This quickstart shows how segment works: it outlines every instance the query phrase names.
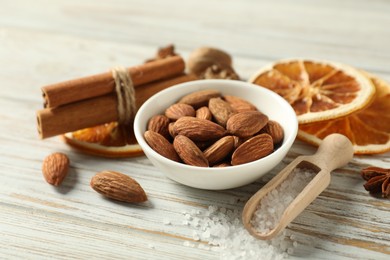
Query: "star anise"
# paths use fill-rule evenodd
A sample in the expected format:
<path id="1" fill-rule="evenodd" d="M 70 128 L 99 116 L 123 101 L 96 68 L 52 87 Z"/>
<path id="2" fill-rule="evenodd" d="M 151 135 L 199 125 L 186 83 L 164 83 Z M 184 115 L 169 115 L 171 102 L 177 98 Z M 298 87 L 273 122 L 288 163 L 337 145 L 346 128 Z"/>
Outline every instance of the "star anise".
<path id="1" fill-rule="evenodd" d="M 386 169 L 378 167 L 369 167 L 362 170 L 361 175 L 367 182 L 364 184 L 364 188 L 371 193 L 377 193 L 381 192 L 382 193 L 382 197 L 386 198 L 390 196 L 390 169 Z"/>

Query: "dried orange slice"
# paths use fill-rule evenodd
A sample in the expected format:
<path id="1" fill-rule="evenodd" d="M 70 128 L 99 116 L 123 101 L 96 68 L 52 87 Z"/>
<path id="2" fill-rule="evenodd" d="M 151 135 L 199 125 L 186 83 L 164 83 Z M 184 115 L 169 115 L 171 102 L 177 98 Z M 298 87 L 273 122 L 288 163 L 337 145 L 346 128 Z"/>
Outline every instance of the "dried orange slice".
<path id="1" fill-rule="evenodd" d="M 87 128 L 63 135 L 63 140 L 71 146 L 85 153 L 106 157 L 113 157 L 117 158 L 122 157 L 133 157 L 143 155 L 143 152 L 141 148 L 137 143 L 131 125 L 120 125 L 116 122 L 110 123 L 90 128 Z"/>
<path id="2" fill-rule="evenodd" d="M 261 69 L 250 81 L 251 82 L 262 86 L 272 90 L 286 99 L 292 106 L 296 112 L 299 123 L 305 123 L 314 122 L 336 118 L 347 115 L 364 107 L 371 101 L 375 93 L 375 88 L 369 80 L 355 69 L 346 65 L 325 61 L 297 60 L 278 61 Z"/>
<path id="3" fill-rule="evenodd" d="M 376 94 L 372 103 L 368 107 L 342 118 L 308 124 L 304 124 L 299 126 L 298 138 L 315 145 L 319 145 L 324 137 L 332 133 L 339 133 L 348 137 L 354 145 L 354 150 L 355 154 L 375 154 L 390 151 L 390 85 L 377 77 L 367 74 L 373 84 L 376 88 Z"/>

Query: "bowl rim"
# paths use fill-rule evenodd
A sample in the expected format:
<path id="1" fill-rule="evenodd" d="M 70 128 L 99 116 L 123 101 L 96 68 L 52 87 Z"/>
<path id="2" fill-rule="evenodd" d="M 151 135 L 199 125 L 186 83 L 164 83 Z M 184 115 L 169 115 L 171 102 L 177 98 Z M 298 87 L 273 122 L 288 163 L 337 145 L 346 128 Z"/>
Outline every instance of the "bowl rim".
<path id="1" fill-rule="evenodd" d="M 192 170 L 208 172 L 218 172 L 235 171 L 258 164 L 261 164 L 263 161 L 270 160 L 274 157 L 276 157 L 281 153 L 288 152 L 296 138 L 298 130 L 298 121 L 295 112 L 289 103 L 278 94 L 264 87 L 249 82 L 233 80 L 217 79 L 206 79 L 202 80 L 196 80 L 177 84 L 160 91 L 152 96 L 142 104 L 142 105 L 138 110 L 135 116 L 134 123 L 134 133 L 138 143 L 144 151 L 146 149 L 155 157 L 172 167 L 178 167 L 184 170 Z M 192 86 L 192 87 L 205 85 L 209 85 L 208 89 L 213 89 L 212 84 L 216 83 L 220 83 L 229 84 L 235 87 L 257 89 L 266 93 L 281 102 L 286 109 L 294 116 L 293 119 L 294 124 L 291 128 L 291 135 L 289 135 L 287 139 L 284 139 L 282 145 L 272 153 L 260 159 L 250 162 L 244 164 L 227 167 L 202 167 L 189 165 L 171 160 L 161 155 L 152 149 L 147 143 L 141 131 L 142 126 L 140 124 L 143 113 L 150 105 L 162 95 L 170 92 L 174 93 L 176 89 L 182 89 L 186 86 Z M 196 91 L 198 90 L 190 90 L 188 94 Z M 287 149 L 287 151 L 283 150 Z"/>

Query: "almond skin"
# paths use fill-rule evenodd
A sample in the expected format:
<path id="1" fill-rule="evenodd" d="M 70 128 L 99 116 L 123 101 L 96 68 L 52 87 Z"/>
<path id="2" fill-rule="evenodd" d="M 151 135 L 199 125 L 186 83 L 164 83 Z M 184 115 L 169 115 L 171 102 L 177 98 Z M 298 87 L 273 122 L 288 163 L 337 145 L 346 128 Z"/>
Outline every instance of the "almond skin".
<path id="1" fill-rule="evenodd" d="M 165 138 L 170 139 L 169 128 L 168 129 L 170 122 L 169 118 L 164 115 L 154 115 L 149 121 L 148 126 L 148 130 L 153 131 L 160 134 L 165 137 Z"/>
<path id="2" fill-rule="evenodd" d="M 144 133 L 144 137 L 149 146 L 155 151 L 161 155 L 171 160 L 179 162 L 181 160 L 180 159 L 175 150 L 172 144 L 165 138 L 161 135 L 155 132 L 151 131 L 147 131 Z"/>
<path id="3" fill-rule="evenodd" d="M 61 153 L 53 153 L 46 157 L 43 162 L 42 167 L 42 172 L 45 179 L 48 183 L 55 186 L 59 186 L 62 182 L 66 176 L 68 172 L 70 162 L 68 157 L 65 154 Z"/>
<path id="4" fill-rule="evenodd" d="M 231 160 L 232 165 L 238 165 L 254 161 L 262 158 L 272 153 L 274 148 L 273 143 L 272 137 L 267 134 L 261 134 L 256 136 L 255 136 L 246 141 L 237 148 L 234 152 L 232 156 L 232 162 Z"/>
<path id="5" fill-rule="evenodd" d="M 94 190 L 108 198 L 124 202 L 135 203 L 143 202 L 147 200 L 147 197 L 144 190 L 139 184 L 139 183 L 130 177 L 124 174 L 112 171 L 104 171 L 96 174 L 91 180 L 90 185 Z"/>
<path id="6" fill-rule="evenodd" d="M 167 108 L 165 112 L 165 116 L 169 118 L 170 120 L 175 121 L 180 118 L 184 116 L 189 116 L 194 117 L 196 113 L 193 107 L 187 104 L 174 104 Z"/>
<path id="7" fill-rule="evenodd" d="M 224 100 L 230 104 L 232 108 L 235 112 L 256 111 L 258 111 L 256 107 L 252 104 L 249 102 L 238 97 L 229 95 L 225 95 L 224 98 Z"/>
<path id="8" fill-rule="evenodd" d="M 196 117 L 200 119 L 210 120 L 212 119 L 212 115 L 210 110 L 208 109 L 210 108 L 203 106 L 205 107 L 202 107 L 196 110 Z"/>
<path id="9" fill-rule="evenodd" d="M 169 123 L 168 128 L 169 133 L 172 138 L 176 138 L 174 137 L 178 134 L 174 131 L 174 122 L 170 122 L 172 123 Z"/>
<path id="10" fill-rule="evenodd" d="M 210 99 L 216 97 L 221 97 L 221 93 L 217 90 L 209 89 L 207 90 L 203 90 L 195 92 L 192 93 L 187 95 L 180 99 L 178 103 L 182 103 L 190 105 L 196 109 L 201 107 L 203 106 L 207 106 Z"/>
<path id="11" fill-rule="evenodd" d="M 282 127 L 278 122 L 271 120 L 269 120 L 267 124 L 261 131 L 262 133 L 266 133 L 270 135 L 272 137 L 274 145 L 279 143 L 283 140 L 284 136 L 284 132 Z"/>
<path id="12" fill-rule="evenodd" d="M 233 115 L 228 119 L 226 127 L 229 133 L 243 138 L 252 136 L 257 133 L 266 125 L 268 121 L 268 117 L 260 112 L 254 111 L 249 111 L 245 112 L 241 112 Z"/>
<path id="13" fill-rule="evenodd" d="M 234 147 L 234 137 L 232 136 L 225 136 L 213 144 L 204 151 L 204 154 L 209 163 L 209 165 L 213 165 L 222 161 L 233 151 Z"/>
<path id="14" fill-rule="evenodd" d="M 175 133 L 186 136 L 193 141 L 206 141 L 215 140 L 220 138 L 225 135 L 226 131 L 223 127 L 215 123 L 208 120 L 191 117 L 182 117 L 176 121 L 173 127 Z"/>
<path id="15" fill-rule="evenodd" d="M 230 105 L 226 102 L 220 98 L 211 98 L 209 101 L 209 109 L 211 112 L 216 122 L 220 125 L 224 127 L 226 126 L 226 123 L 229 118 L 233 112 L 233 111 Z"/>
<path id="16" fill-rule="evenodd" d="M 208 162 L 206 158 L 202 152 L 196 145 L 196 144 L 187 137 L 182 135 L 177 135 L 174 140 L 173 145 L 177 153 L 183 161 L 184 162 L 189 165 L 204 167 L 208 167 L 209 166 Z"/>

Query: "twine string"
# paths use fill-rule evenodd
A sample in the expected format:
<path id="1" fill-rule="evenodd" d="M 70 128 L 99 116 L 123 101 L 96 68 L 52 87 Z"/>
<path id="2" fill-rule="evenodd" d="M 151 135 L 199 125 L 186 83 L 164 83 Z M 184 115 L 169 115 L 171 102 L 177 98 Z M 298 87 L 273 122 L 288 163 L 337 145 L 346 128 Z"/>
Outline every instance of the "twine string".
<path id="1" fill-rule="evenodd" d="M 117 106 L 118 114 L 118 122 L 121 124 L 129 124 L 134 117 L 136 111 L 135 94 L 134 86 L 130 75 L 126 69 L 122 67 L 116 67 L 112 69 L 112 73 L 115 83 L 115 90 L 117 95 L 118 103 L 118 108 Z"/>

